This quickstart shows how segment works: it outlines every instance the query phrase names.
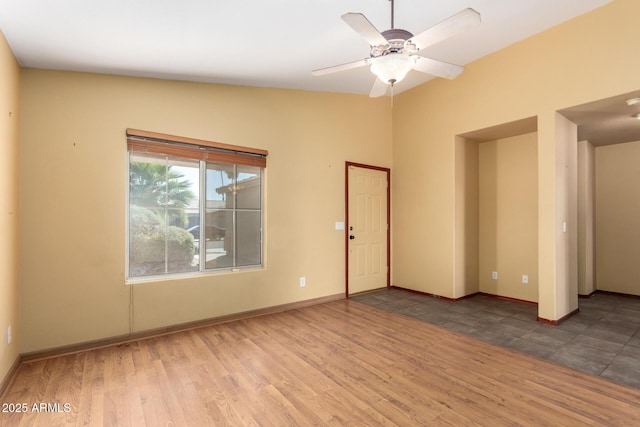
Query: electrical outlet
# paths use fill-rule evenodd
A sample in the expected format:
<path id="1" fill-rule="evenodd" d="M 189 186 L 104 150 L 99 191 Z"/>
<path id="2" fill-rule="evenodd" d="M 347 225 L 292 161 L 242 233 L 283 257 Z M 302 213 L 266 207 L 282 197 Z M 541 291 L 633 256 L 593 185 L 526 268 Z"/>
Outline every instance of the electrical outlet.
<path id="1" fill-rule="evenodd" d="M 522 283 L 524 284 L 528 284 L 528 275 L 522 275 Z"/>
<path id="2" fill-rule="evenodd" d="M 304 277 L 300 277 L 299 282 L 300 287 L 305 287 L 306 285 L 306 278 Z"/>
<path id="3" fill-rule="evenodd" d="M 7 333 L 7 345 L 11 344 L 12 338 L 12 330 L 11 326 L 8 326 Z"/>
<path id="4" fill-rule="evenodd" d="M 494 272 L 496 271 L 492 272 L 492 278 L 493 280 L 497 280 L 498 278 L 498 272 Z"/>

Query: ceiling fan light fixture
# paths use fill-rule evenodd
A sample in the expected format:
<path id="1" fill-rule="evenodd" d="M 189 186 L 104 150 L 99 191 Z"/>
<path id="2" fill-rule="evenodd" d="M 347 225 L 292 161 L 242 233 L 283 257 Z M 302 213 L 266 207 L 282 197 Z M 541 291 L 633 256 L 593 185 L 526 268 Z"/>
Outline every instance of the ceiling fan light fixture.
<path id="1" fill-rule="evenodd" d="M 371 71 L 383 82 L 392 85 L 401 81 L 413 67 L 413 61 L 411 57 L 407 55 L 399 53 L 391 53 L 371 59 Z"/>
<path id="2" fill-rule="evenodd" d="M 361 13 L 347 13 L 341 16 L 342 20 L 347 24 L 369 44 L 370 48 L 369 57 L 362 60 L 315 70 L 311 73 L 318 76 L 365 66 L 369 66 L 376 79 L 369 95 L 373 97 L 383 96 L 387 92 L 386 85 L 393 85 L 403 80 L 410 70 L 415 70 L 438 77 L 452 79 L 458 76 L 463 70 L 462 66 L 444 62 L 417 55 L 422 50 L 443 40 L 456 35 L 464 30 L 480 23 L 480 14 L 471 8 L 467 8 L 414 36 L 411 32 L 394 27 L 394 0 L 390 0 L 391 6 L 391 29 L 381 32 Z"/>

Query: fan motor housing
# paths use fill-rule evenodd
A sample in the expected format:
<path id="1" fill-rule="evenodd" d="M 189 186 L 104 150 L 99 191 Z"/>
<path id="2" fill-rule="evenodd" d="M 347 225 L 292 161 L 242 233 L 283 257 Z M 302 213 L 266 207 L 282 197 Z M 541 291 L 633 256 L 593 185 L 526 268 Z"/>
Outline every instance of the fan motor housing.
<path id="1" fill-rule="evenodd" d="M 373 46 L 370 53 L 373 58 L 393 53 L 407 53 L 412 54 L 417 50 L 414 45 L 410 43 L 405 42 L 414 36 L 408 30 L 392 28 L 381 33 L 389 43 L 387 45 Z"/>
<path id="2" fill-rule="evenodd" d="M 406 30 L 402 29 L 390 29 L 380 33 L 389 41 L 396 40 L 400 40 L 405 41 L 414 36 L 413 35 L 412 33 Z"/>

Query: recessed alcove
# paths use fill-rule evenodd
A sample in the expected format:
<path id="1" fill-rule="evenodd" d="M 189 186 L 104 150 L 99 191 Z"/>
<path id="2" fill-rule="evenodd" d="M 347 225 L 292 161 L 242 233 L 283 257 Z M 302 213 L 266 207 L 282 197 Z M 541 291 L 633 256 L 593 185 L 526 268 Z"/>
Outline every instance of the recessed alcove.
<path id="1" fill-rule="evenodd" d="M 640 266 L 635 256 L 640 250 L 640 157 L 640 122 L 632 116 L 640 111 L 640 105 L 627 106 L 625 100 L 640 96 L 640 90 L 560 110 L 556 113 L 556 232 L 556 295 L 560 295 L 573 306 L 577 294 L 588 295 L 597 290 L 639 295 Z M 538 120 L 535 116 L 457 135 L 455 145 L 455 298 L 480 292 L 539 303 L 540 292 L 538 276 L 540 261 L 538 216 L 545 210 L 539 210 Z M 528 283 L 523 283 L 525 274 Z"/>
<path id="2" fill-rule="evenodd" d="M 469 132 L 457 136 L 455 148 L 456 184 L 456 271 L 455 294 L 456 298 L 479 292 L 531 302 L 538 302 L 538 204 L 537 117 L 530 117 L 519 120 Z"/>

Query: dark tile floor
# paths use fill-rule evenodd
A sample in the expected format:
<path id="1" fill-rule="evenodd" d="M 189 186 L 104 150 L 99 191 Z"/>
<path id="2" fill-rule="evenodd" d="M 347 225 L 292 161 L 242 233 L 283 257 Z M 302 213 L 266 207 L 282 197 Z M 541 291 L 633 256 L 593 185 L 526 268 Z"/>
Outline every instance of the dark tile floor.
<path id="1" fill-rule="evenodd" d="M 402 314 L 495 344 L 509 348 L 640 389 L 640 299 L 600 293 L 579 300 L 580 312 L 556 326 L 549 325 L 537 322 L 537 306 L 480 295 L 454 302 L 395 289 L 385 289 L 350 297 L 357 301 Z"/>

